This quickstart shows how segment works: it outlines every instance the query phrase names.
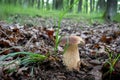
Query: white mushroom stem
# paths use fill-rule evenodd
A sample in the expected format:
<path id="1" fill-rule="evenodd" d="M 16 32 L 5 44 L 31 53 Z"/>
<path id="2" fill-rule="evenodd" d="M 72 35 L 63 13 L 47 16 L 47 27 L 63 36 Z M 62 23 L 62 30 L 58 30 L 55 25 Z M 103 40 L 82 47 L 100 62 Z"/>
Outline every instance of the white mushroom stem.
<path id="1" fill-rule="evenodd" d="M 63 55 L 63 61 L 66 66 L 68 70 L 73 70 L 74 69 L 78 71 L 79 71 L 80 63 L 80 59 L 79 54 L 78 45 L 76 44 L 70 44 L 67 49 Z"/>

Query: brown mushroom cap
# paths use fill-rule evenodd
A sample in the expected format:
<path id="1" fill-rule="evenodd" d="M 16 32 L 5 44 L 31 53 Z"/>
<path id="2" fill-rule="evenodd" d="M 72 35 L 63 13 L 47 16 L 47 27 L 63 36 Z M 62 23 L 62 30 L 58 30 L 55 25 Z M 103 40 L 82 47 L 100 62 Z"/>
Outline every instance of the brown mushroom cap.
<path id="1" fill-rule="evenodd" d="M 62 38 L 61 37 L 60 44 L 61 45 L 65 46 L 63 45 L 67 44 L 71 44 L 69 45 L 78 44 L 85 44 L 85 42 L 81 37 L 77 36 L 66 36 Z"/>

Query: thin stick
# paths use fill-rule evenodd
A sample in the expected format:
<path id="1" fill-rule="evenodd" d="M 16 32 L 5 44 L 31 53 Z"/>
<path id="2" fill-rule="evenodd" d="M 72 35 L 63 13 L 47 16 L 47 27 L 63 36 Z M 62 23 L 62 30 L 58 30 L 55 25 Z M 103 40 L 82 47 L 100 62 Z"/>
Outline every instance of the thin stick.
<path id="1" fill-rule="evenodd" d="M 27 48 L 34 37 L 34 34 L 25 45 L 25 48 Z"/>
<path id="2" fill-rule="evenodd" d="M 4 31 L 0 30 L 8 39 L 9 37 Z"/>

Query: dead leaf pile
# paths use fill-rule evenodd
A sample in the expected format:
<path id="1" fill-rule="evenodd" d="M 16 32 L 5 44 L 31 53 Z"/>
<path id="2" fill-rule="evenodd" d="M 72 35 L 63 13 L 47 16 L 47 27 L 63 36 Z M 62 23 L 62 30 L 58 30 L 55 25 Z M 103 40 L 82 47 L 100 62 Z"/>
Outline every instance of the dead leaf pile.
<path id="1" fill-rule="evenodd" d="M 68 26 L 63 26 L 61 29 L 61 33 L 59 34 L 64 35 L 66 35 L 64 34 L 69 35 L 74 34 L 80 36 L 85 39 L 86 43 L 86 45 L 81 49 L 80 47 L 80 51 L 83 53 L 95 56 L 97 55 L 101 56 L 99 55 L 103 56 L 107 54 L 103 54 L 107 52 L 105 50 L 106 46 L 108 47 L 116 53 L 120 53 L 120 47 L 119 49 L 120 45 L 120 24 L 118 23 L 112 23 L 102 24 L 98 24 L 91 26 L 85 26 L 81 28 L 80 29 L 80 25 L 79 23 L 75 25 L 74 23 L 74 27 Z"/>
<path id="2" fill-rule="evenodd" d="M 0 73 L 2 77 L 0 75 L 0 79 L 9 80 L 16 80 L 14 79 L 22 80 L 26 79 L 27 80 L 35 80 L 39 79 L 44 80 L 89 80 L 87 79 L 94 80 L 100 80 L 102 75 L 100 71 L 100 67 L 101 68 L 103 63 L 108 59 L 108 54 L 105 48 L 109 48 L 115 55 L 120 54 L 120 24 L 118 23 L 109 23 L 101 24 L 95 23 L 91 26 L 86 25 L 86 23 L 82 22 L 76 22 L 68 19 L 64 19 L 61 23 L 60 33 L 60 36 L 65 35 L 72 35 L 72 34 L 80 36 L 84 39 L 86 43 L 85 46 L 80 46 L 79 48 L 80 56 L 84 61 L 87 65 L 82 65 L 80 73 L 75 71 L 71 72 L 66 70 L 64 65 L 62 64 L 61 55 L 56 55 L 57 57 L 50 56 L 47 61 L 44 62 L 40 65 L 33 64 L 28 67 L 25 67 L 21 66 L 17 69 L 12 71 L 11 72 L 0 67 Z M 42 24 L 36 27 L 36 26 L 30 24 L 26 24 L 22 26 L 18 23 L 14 24 L 9 24 L 2 22 L 0 22 L 0 56 L 3 56 L 13 52 L 19 52 L 24 51 L 37 53 L 42 54 L 48 54 L 53 52 L 54 51 L 54 47 L 55 35 L 54 36 L 55 30 L 55 29 L 59 26 L 54 24 L 54 20 L 50 19 L 45 20 L 44 18 Z M 36 23 L 38 19 L 41 20 L 42 20 L 42 19 L 37 18 L 37 20 L 35 20 Z M 33 19 L 29 21 L 33 21 L 35 19 L 31 18 Z M 57 52 L 60 54 L 61 50 Z M 12 59 L 10 58 L 9 57 L 8 61 Z M 52 27 L 51 29 L 47 27 Z M 117 69 L 119 69 L 118 67 L 117 65 Z"/>
<path id="3" fill-rule="evenodd" d="M 53 50 L 53 46 L 54 44 L 53 39 L 53 35 L 54 31 L 50 32 L 50 31 L 41 27 L 31 27 L 24 25 L 26 26 L 21 26 L 18 24 L 11 24 L 11 25 L 4 23 L 5 24 L 0 23 L 0 52 L 1 50 L 0 54 L 5 55 L 3 54 L 7 54 L 13 52 L 28 51 L 38 53 L 45 54 L 49 53 L 50 50 Z"/>

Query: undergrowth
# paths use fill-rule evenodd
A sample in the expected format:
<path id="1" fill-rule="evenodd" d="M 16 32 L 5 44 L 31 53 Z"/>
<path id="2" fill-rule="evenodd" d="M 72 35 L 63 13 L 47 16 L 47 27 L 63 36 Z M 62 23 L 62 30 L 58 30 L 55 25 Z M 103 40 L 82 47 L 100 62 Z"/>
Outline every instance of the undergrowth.
<path id="1" fill-rule="evenodd" d="M 0 4 L 0 18 L 1 20 L 4 19 L 8 21 L 8 22 L 12 22 L 13 19 L 9 16 L 12 16 L 18 14 L 27 16 L 28 15 L 33 17 L 34 16 L 38 15 L 44 17 L 58 17 L 58 24 L 57 24 L 58 26 L 57 31 L 55 33 L 56 36 L 55 41 L 55 46 L 54 51 L 55 49 L 55 54 L 57 54 L 56 51 L 58 50 L 59 40 L 60 40 L 59 36 L 59 32 L 61 24 L 62 19 L 65 18 L 69 18 L 79 21 L 87 21 L 91 24 L 97 21 L 101 23 L 103 23 L 104 22 L 102 18 L 101 19 L 102 13 L 91 13 L 87 14 L 83 13 L 68 13 L 69 9 L 74 5 L 71 6 L 67 9 L 63 11 L 58 11 L 54 10 L 50 11 L 42 9 L 41 10 L 34 8 L 30 8 L 32 7 L 27 8 L 20 6 L 16 6 L 10 5 Z M 25 66 L 30 64 L 31 63 L 41 62 L 45 60 L 48 57 L 46 56 L 34 53 L 28 52 L 16 52 L 14 53 L 10 53 L 4 57 L 0 59 L 0 60 L 4 60 L 8 58 L 9 57 L 13 57 L 20 54 L 24 54 L 25 56 L 21 58 L 19 58 L 19 59 L 21 63 L 21 64 L 25 65 Z M 120 59 L 120 55 L 118 56 L 114 59 L 113 63 L 109 62 L 107 63 L 109 63 L 111 67 L 110 66 L 110 71 L 113 71 L 114 70 L 114 66 L 116 62 L 118 59 L 119 57 Z M 111 56 L 109 56 L 110 58 L 111 60 Z M 74 4 L 77 3 L 76 1 Z M 120 19 L 118 18 L 117 18 L 115 19 Z M 21 20 L 22 22 L 22 17 Z"/>
<path id="2" fill-rule="evenodd" d="M 14 57 L 20 55 L 24 55 L 24 56 L 20 58 L 16 58 L 15 61 L 18 60 L 20 63 L 20 65 L 28 66 L 29 64 L 34 63 L 40 63 L 44 61 L 46 58 L 47 60 L 47 56 L 45 56 L 43 55 L 30 52 L 16 52 L 12 53 L 8 53 L 10 54 L 4 56 L 0 58 L 0 61 L 4 61 L 8 58 L 10 57 Z M 6 65 L 7 64 L 2 64 L 5 66 L 9 65 L 13 63 L 13 61 L 10 62 L 10 63 Z"/>
<path id="3" fill-rule="evenodd" d="M 14 53 L 10 53 L 7 55 L 6 55 L 0 59 L 0 61 L 3 61 L 9 57 L 13 57 L 17 55 L 24 54 L 25 56 L 21 58 L 19 58 L 17 59 L 21 62 L 19 63 L 25 66 L 29 65 L 31 63 L 43 62 L 47 57 L 47 56 L 34 53 L 28 52 L 16 52 Z M 30 16 L 31 15 L 35 13 L 39 13 L 39 10 L 34 10 L 30 8 L 28 9 L 24 8 L 22 9 L 18 7 L 14 7 L 11 5 L 6 5 L 8 6 L 1 5 L 3 9 L 2 10 L 1 12 L 5 13 L 5 15 L 11 14 L 9 15 L 20 14 L 24 14 L 22 13 L 27 14 L 30 12 Z M 60 38 L 59 35 L 59 31 L 61 26 L 61 22 L 64 17 L 69 10 L 73 5 L 71 6 L 67 9 L 64 11 L 59 13 L 58 11 L 57 15 L 58 17 L 58 25 L 57 23 L 58 27 L 56 32 L 55 33 L 55 37 L 56 35 L 55 40 L 55 45 L 54 50 L 56 55 L 57 53 L 56 52 L 58 49 L 59 42 Z M 76 1 L 74 4 L 75 4 L 78 2 Z M 60 14 L 58 16 L 58 13 Z M 40 13 L 39 15 L 41 15 Z"/>
<path id="4" fill-rule="evenodd" d="M 65 12 L 65 15 L 61 17 L 64 18 L 68 18 L 78 21 L 82 21 L 89 22 L 91 24 L 97 21 L 97 22 L 102 23 L 105 21 L 101 18 L 102 14 L 103 13 L 94 13 L 96 12 L 90 13 L 81 13 L 73 12 L 69 13 L 69 8 L 70 10 L 69 6 L 66 10 L 62 11 L 64 10 L 59 11 L 61 10 L 52 10 L 38 9 L 30 7 L 27 8 L 22 6 L 16 5 L 16 6 L 8 4 L 0 4 L 1 9 L 0 10 L 0 17 L 1 21 L 3 19 L 9 21 L 7 22 L 12 22 L 12 19 L 10 19 L 10 16 L 13 16 L 17 14 L 25 16 L 33 16 L 33 17 L 37 15 L 38 15 L 44 18 L 49 17 L 53 17 L 53 18 L 57 17 L 57 18 L 61 16 L 61 12 L 63 15 Z M 75 3 L 76 5 L 77 0 Z M 72 7 L 74 5 L 73 3 Z"/>
<path id="5" fill-rule="evenodd" d="M 110 72 L 110 77 L 109 77 L 111 80 L 111 76 L 113 72 L 114 70 L 115 72 L 115 67 L 116 63 L 120 60 L 120 54 L 115 55 L 113 51 L 112 51 L 108 48 L 106 48 L 106 52 L 108 53 L 108 59 L 106 63 L 106 66 L 108 63 L 109 67 L 109 71 L 105 74 L 109 74 Z"/>

